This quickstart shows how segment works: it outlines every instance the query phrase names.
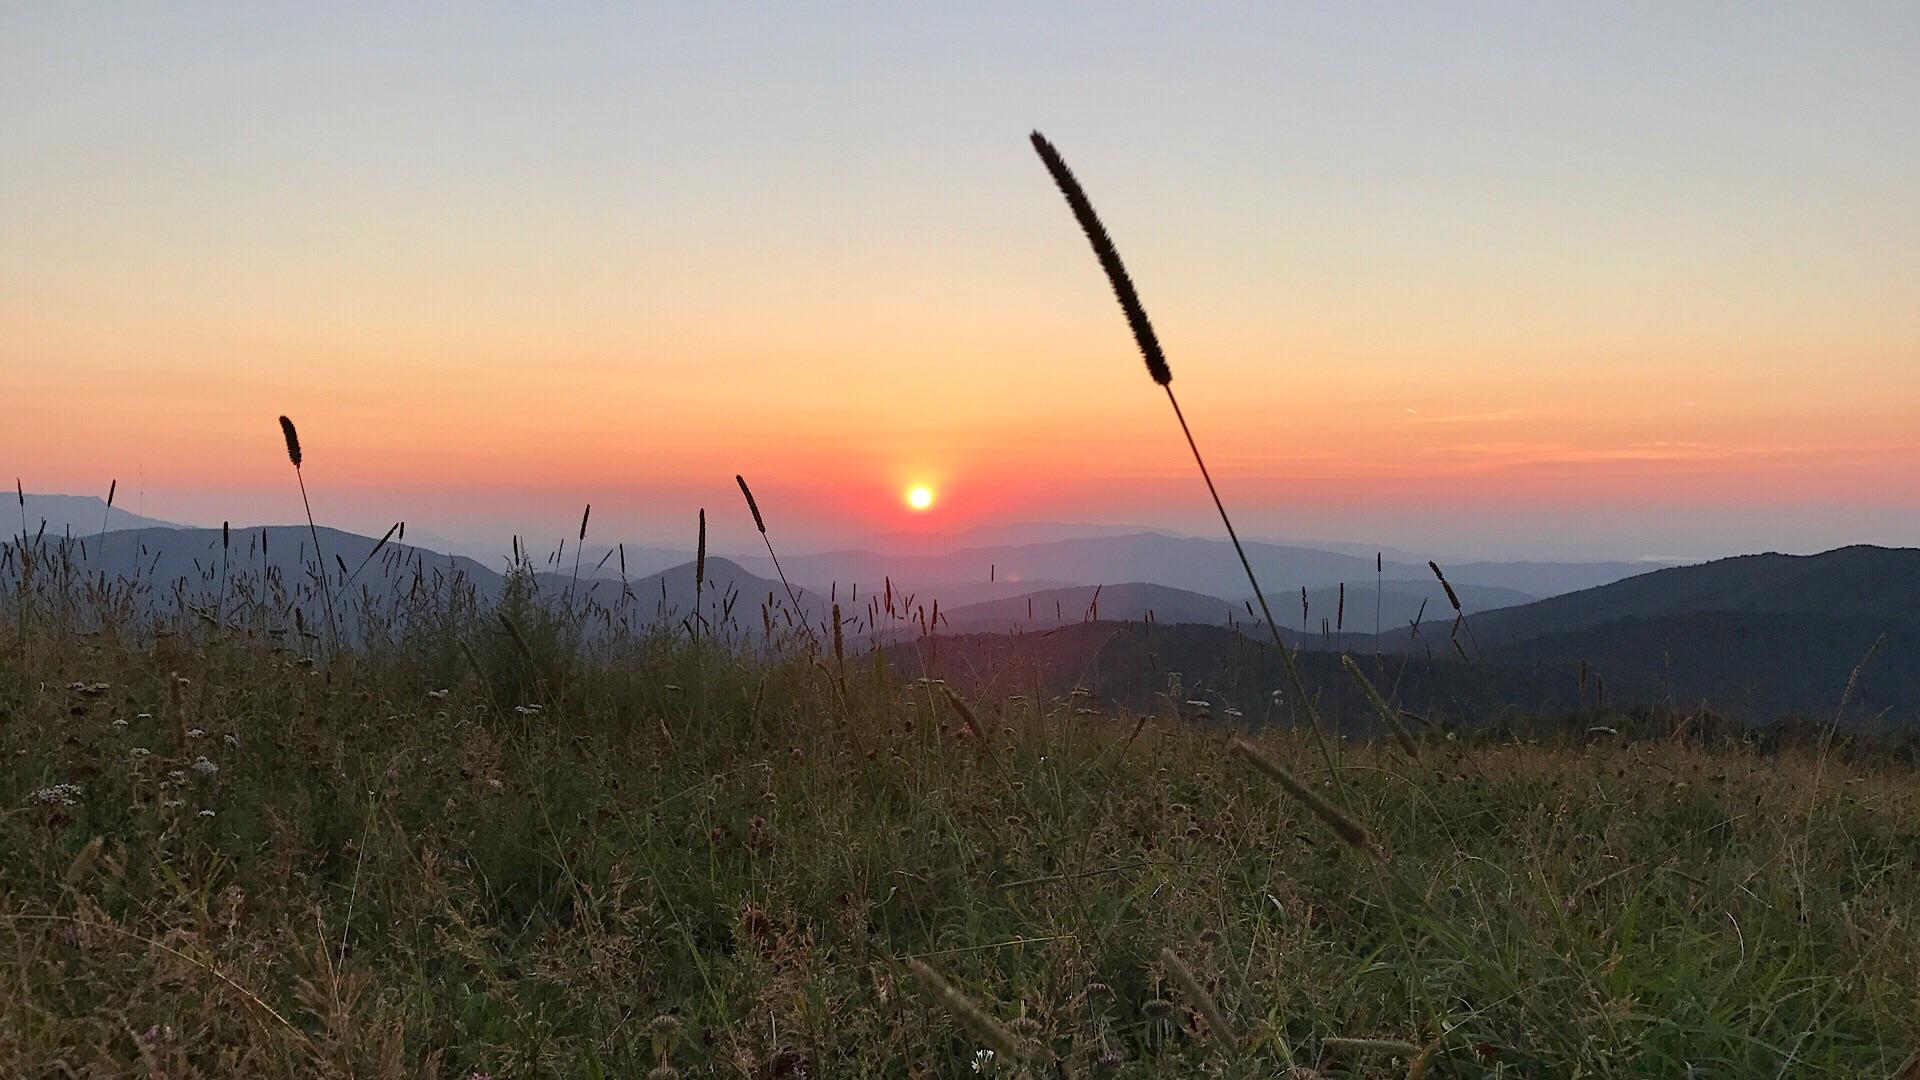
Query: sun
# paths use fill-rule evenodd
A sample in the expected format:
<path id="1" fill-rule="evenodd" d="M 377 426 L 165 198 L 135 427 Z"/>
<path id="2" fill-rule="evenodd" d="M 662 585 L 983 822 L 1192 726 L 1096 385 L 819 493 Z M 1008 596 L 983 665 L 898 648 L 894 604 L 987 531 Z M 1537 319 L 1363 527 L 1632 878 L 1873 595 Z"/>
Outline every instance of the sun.
<path id="1" fill-rule="evenodd" d="M 923 512 L 931 508 L 935 500 L 935 493 L 930 487 L 924 484 L 917 484 L 908 488 L 905 494 L 905 501 L 910 508 L 918 512 Z"/>

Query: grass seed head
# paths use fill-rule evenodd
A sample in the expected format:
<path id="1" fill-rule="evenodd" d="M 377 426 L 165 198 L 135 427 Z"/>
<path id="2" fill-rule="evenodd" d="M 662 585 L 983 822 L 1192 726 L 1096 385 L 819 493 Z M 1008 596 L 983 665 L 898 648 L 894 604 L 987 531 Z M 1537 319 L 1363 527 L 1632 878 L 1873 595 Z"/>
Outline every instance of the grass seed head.
<path id="1" fill-rule="evenodd" d="M 303 456 L 301 446 L 295 425 L 287 415 L 281 415 L 279 419 L 286 445 L 287 453 L 291 464 L 297 469 L 301 468 L 303 461 Z"/>
<path id="2" fill-rule="evenodd" d="M 1157 337 L 1133 284 L 1115 247 L 1085 192 L 1057 150 L 1040 132 L 1034 131 L 1030 136 L 1032 144 L 1068 203 L 1071 210 L 1087 237 L 1125 315 L 1153 380 L 1164 387 L 1171 383 L 1171 373 Z"/>
<path id="3" fill-rule="evenodd" d="M 1169 948 L 1162 948 L 1160 959 L 1190 1005 L 1206 1019 L 1211 1037 L 1224 1049 L 1232 1049 L 1238 1040 L 1225 1015 L 1211 995 L 1207 993 L 1194 974 L 1181 958 Z"/>
<path id="4" fill-rule="evenodd" d="M 1337 836 L 1350 845 L 1374 857 L 1383 855 L 1366 828 L 1348 816 L 1293 775 L 1242 738 L 1236 736 L 1230 743 L 1229 751 L 1240 756 L 1274 782 L 1328 826 Z"/>
<path id="5" fill-rule="evenodd" d="M 1417 747 L 1397 711 L 1388 704 L 1359 665 L 1350 654 L 1342 654 L 1342 664 L 1358 685 L 1370 704 L 1385 723 L 1401 747 L 1409 757 L 1417 757 Z"/>
<path id="6" fill-rule="evenodd" d="M 1024 1056 L 1023 1047 L 1009 1031 L 981 1009 L 963 993 L 949 984 L 927 964 L 917 958 L 906 962 L 917 978 L 933 992 L 947 1012 L 963 1025 L 976 1039 L 1007 1059 L 1018 1060 Z"/>
<path id="7" fill-rule="evenodd" d="M 744 496 L 758 531 L 764 535 L 767 531 L 762 516 L 755 499 L 742 474 L 736 474 L 736 481 Z"/>

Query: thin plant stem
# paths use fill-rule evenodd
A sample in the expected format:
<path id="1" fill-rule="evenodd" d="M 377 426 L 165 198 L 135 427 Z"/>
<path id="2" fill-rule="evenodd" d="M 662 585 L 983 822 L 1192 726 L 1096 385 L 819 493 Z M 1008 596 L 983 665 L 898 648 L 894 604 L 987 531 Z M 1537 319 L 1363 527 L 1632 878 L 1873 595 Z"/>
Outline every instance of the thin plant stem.
<path id="1" fill-rule="evenodd" d="M 324 601 L 326 605 L 331 644 L 334 652 L 339 653 L 339 639 L 328 573 L 304 482 L 302 470 L 296 465 L 296 474 L 312 538 L 314 540 Z"/>
<path id="2" fill-rule="evenodd" d="M 1211 475 L 1169 382 L 1162 385 L 1198 466 L 1206 486 L 1257 599 L 1275 645 L 1282 658 L 1290 688 L 1308 719 L 1311 732 L 1332 778 L 1345 790 L 1345 785 L 1322 729 L 1318 713 L 1306 691 L 1291 653 L 1280 636 L 1269 605 L 1248 557 L 1220 497 Z"/>

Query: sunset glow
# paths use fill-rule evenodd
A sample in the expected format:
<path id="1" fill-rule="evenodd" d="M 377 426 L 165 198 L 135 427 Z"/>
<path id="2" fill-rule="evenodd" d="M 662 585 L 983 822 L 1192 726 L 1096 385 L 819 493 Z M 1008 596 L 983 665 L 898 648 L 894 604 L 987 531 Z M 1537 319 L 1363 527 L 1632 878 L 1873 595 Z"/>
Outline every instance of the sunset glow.
<path id="1" fill-rule="evenodd" d="M 928 510 L 933 506 L 935 499 L 935 494 L 931 488 L 924 485 L 914 485 L 907 490 L 905 498 L 907 504 L 912 510 L 924 512 Z"/>
<path id="2" fill-rule="evenodd" d="M 445 20 L 405 9 L 92 14 L 85 6 L 32 5 L 8 14 L 0 38 L 0 202 L 17 209 L 0 227 L 0 467 L 36 491 L 142 491 L 148 513 L 190 521 L 298 519 L 276 451 L 278 414 L 300 421 L 316 513 L 366 531 L 406 516 L 468 535 L 565 528 L 588 501 L 606 535 L 683 542 L 699 507 L 732 506 L 732 475 L 746 472 L 791 543 L 835 545 L 899 525 L 905 485 L 938 480 L 940 529 L 1040 519 L 1212 530 L 1211 510 L 1098 270 L 1025 139 L 1035 125 L 1054 136 L 1100 205 L 1163 337 L 1182 403 L 1248 533 L 1447 544 L 1480 535 L 1517 553 L 1701 553 L 1920 536 L 1920 150 L 1920 34 L 1910 13 L 1842 20 L 1791 7 L 1729 19 L 1664 9 L 1515 10 L 1498 48 L 1453 17 L 1258 6 L 1183 15 L 1177 33 L 1139 11 L 1098 18 L 1009 10 L 990 23 L 928 8 L 891 26 L 811 13 L 614 8 L 566 20 Z M 1157 57 L 1152 93 L 1112 57 L 1144 49 Z M 717 543 L 752 533 L 747 518 L 715 513 Z"/>

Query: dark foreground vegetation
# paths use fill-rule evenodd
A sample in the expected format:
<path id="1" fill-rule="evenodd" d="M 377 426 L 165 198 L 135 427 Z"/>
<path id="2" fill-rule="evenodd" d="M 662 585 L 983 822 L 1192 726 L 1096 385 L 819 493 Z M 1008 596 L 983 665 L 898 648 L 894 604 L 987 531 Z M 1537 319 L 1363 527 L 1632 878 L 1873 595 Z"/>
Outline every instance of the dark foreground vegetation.
<path id="1" fill-rule="evenodd" d="M 638 1076 L 1066 1075 L 1391 1076 L 1698 1075 L 1889 1076 L 1920 1044 L 1920 779 L 1910 765 L 1860 746 L 1752 741 L 1740 732 L 1588 715 L 1554 733 L 1410 731 L 1413 757 L 1394 740 L 1340 742 L 1324 757 L 1302 727 L 1277 722 L 1238 752 L 1220 721 L 1117 713 L 1084 696 L 951 699 L 944 685 L 796 638 L 770 649 L 695 643 L 687 625 L 572 642 L 566 620 L 521 599 L 504 612 L 424 608 L 361 647 L 329 657 L 324 632 L 237 618 L 83 624 L 46 601 L 0 607 L 0 1075 Z"/>

